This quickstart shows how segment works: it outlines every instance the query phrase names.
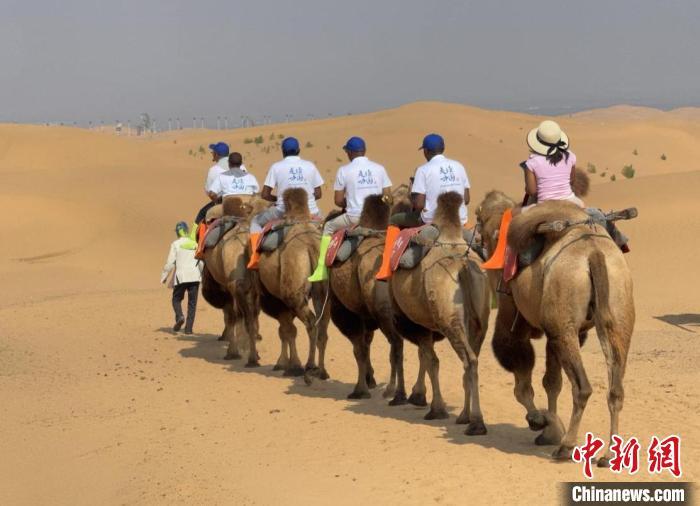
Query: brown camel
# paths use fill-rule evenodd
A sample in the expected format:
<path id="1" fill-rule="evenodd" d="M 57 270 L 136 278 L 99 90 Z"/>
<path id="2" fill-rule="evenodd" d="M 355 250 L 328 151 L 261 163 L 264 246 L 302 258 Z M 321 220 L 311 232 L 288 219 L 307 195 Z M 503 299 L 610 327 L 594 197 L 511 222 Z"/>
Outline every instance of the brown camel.
<path id="1" fill-rule="evenodd" d="M 325 366 L 325 351 L 330 313 L 326 304 L 327 285 L 323 283 L 310 283 L 307 279 L 314 270 L 319 253 L 320 229 L 311 220 L 306 192 L 299 187 L 285 190 L 283 197 L 286 209 L 284 219 L 290 226 L 281 245 L 274 251 L 261 253 L 258 268 L 262 311 L 278 320 L 281 353 L 273 370 L 283 370 L 286 376 L 299 376 L 304 374 L 296 345 L 296 329 L 293 318 L 299 318 L 306 328 L 309 338 L 309 353 L 305 369 L 326 380 L 328 376 Z M 315 363 L 315 354 L 317 345 L 319 352 L 318 368 Z M 308 306 L 311 300 L 314 310 Z"/>
<path id="2" fill-rule="evenodd" d="M 358 379 L 354 389 L 347 397 L 353 399 L 370 398 L 370 389 L 376 386 L 370 358 L 370 348 L 375 329 L 379 328 L 387 338 L 391 346 L 390 357 L 391 371 L 389 383 L 384 393 L 384 397 L 393 397 L 389 404 L 396 405 L 406 404 L 406 396 L 403 372 L 403 340 L 394 328 L 391 301 L 387 283 L 375 281 L 375 277 L 381 264 L 385 236 L 384 231 L 389 223 L 390 205 L 379 195 L 372 195 L 365 199 L 358 229 L 366 229 L 368 233 L 350 258 L 344 262 L 329 269 L 330 300 L 331 318 L 340 331 L 351 341 L 358 369 Z"/>
<path id="3" fill-rule="evenodd" d="M 576 225 L 559 232 L 542 232 L 541 224 L 558 220 L 585 220 L 588 216 L 583 210 L 567 202 L 550 201 L 543 203 L 513 219 L 508 235 L 508 244 L 517 251 L 525 250 L 538 232 L 544 239 L 544 250 L 532 264 L 524 268 L 508 285 L 512 295 L 499 291 L 499 306 L 492 348 L 502 366 L 515 376 L 515 397 L 527 410 L 526 420 L 532 430 L 544 430 L 535 440 L 536 444 L 560 444 L 553 457 L 568 460 L 576 443 L 582 414 L 592 390 L 579 355 L 588 330 L 595 327 L 606 359 L 609 380 L 608 401 L 611 434 L 618 434 L 618 420 L 624 397 L 623 378 L 635 318 L 630 271 L 622 254 L 603 227 L 596 225 Z M 501 192 L 493 191 L 486 196 L 477 213 L 483 239 L 489 251 L 494 251 L 497 231 L 504 211 L 514 206 L 515 202 Z M 548 399 L 548 410 L 540 411 L 535 407 L 532 383 L 532 371 L 535 359 L 531 340 L 539 337 L 546 335 L 546 370 L 543 380 Z M 573 409 L 567 433 L 563 434 L 563 425 L 557 415 L 557 399 L 562 387 L 562 367 L 572 385 Z M 611 455 L 609 447 L 606 455 L 598 461 L 600 466 L 608 465 Z M 494 278 L 500 279 L 503 271 L 494 271 Z"/>
<path id="4" fill-rule="evenodd" d="M 466 435 L 479 435 L 487 433 L 479 403 L 478 356 L 488 326 L 489 306 L 489 290 L 486 276 L 471 256 L 467 257 L 468 247 L 463 238 L 463 231 L 459 217 L 459 208 L 463 199 L 458 193 L 450 192 L 439 196 L 438 205 L 433 223 L 440 231 L 437 243 L 428 253 L 419 266 L 409 270 L 398 269 L 389 280 L 394 307 L 396 327 L 400 334 L 419 346 L 420 374 L 408 402 L 425 405 L 425 392 L 424 371 L 428 372 L 433 390 L 433 397 L 429 411 L 424 419 L 442 419 L 449 417 L 439 386 L 439 361 L 434 349 L 434 342 L 446 337 L 463 363 L 464 407 L 456 422 L 468 424 Z"/>
<path id="5" fill-rule="evenodd" d="M 225 328 L 222 337 L 230 343 L 225 358 L 228 360 L 241 358 L 239 347 L 242 339 L 247 337 L 249 354 L 246 367 L 255 367 L 259 365 L 256 344 L 258 337 L 258 316 L 260 311 L 259 296 L 255 279 L 257 272 L 246 269 L 250 217 L 267 208 L 270 204 L 260 198 L 249 199 L 233 196 L 225 199 L 221 209 L 214 208 L 207 214 L 207 218 L 217 214 L 238 219 L 238 223 L 234 228 L 228 231 L 215 247 L 207 249 L 204 254 L 205 272 L 203 278 L 203 294 L 206 300 L 216 307 L 223 309 Z"/>

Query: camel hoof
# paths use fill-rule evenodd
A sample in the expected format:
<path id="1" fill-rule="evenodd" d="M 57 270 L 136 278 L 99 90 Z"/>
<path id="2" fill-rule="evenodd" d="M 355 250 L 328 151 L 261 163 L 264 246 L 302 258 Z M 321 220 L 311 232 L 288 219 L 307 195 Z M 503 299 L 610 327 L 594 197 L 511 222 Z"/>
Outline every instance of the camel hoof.
<path id="1" fill-rule="evenodd" d="M 227 340 L 224 334 L 223 334 L 216 340 L 219 341 L 225 341 Z"/>
<path id="2" fill-rule="evenodd" d="M 248 361 L 245 365 L 244 367 L 247 368 L 256 368 L 261 366 L 257 360 L 254 361 Z"/>
<path id="3" fill-rule="evenodd" d="M 539 431 L 544 430 L 548 423 L 545 417 L 541 411 L 538 411 L 532 414 L 528 413 L 526 416 L 526 420 L 528 423 L 530 430 L 535 431 Z"/>
<path id="4" fill-rule="evenodd" d="M 274 371 L 286 370 L 285 369 L 285 367 L 283 365 L 279 364 L 275 364 L 272 369 Z"/>
<path id="5" fill-rule="evenodd" d="M 238 360 L 242 358 L 242 356 L 238 353 L 231 352 L 227 352 L 227 353 L 224 358 L 224 360 Z"/>
<path id="6" fill-rule="evenodd" d="M 407 400 L 410 404 L 421 407 L 427 406 L 427 402 L 425 394 L 412 393 L 408 398 Z"/>
<path id="7" fill-rule="evenodd" d="M 597 460 L 596 466 L 600 468 L 606 468 L 610 467 L 610 458 L 608 457 L 602 457 Z"/>
<path id="8" fill-rule="evenodd" d="M 372 389 L 376 388 L 377 384 L 375 378 L 372 376 L 368 376 L 366 380 L 367 382 L 368 388 Z"/>
<path id="9" fill-rule="evenodd" d="M 318 374 L 318 378 L 322 380 L 328 380 L 330 377 L 326 370 L 325 369 L 321 369 Z"/>
<path id="10" fill-rule="evenodd" d="M 367 399 L 371 398 L 371 394 L 368 392 L 362 392 L 354 391 L 347 395 L 348 400 L 349 399 Z"/>
<path id="11" fill-rule="evenodd" d="M 463 425 L 469 424 L 469 415 L 465 412 L 463 411 L 458 417 L 456 421 L 456 424 Z"/>
<path id="12" fill-rule="evenodd" d="M 573 447 L 561 445 L 552 455 L 555 460 L 562 461 L 571 461 L 572 457 Z"/>
<path id="13" fill-rule="evenodd" d="M 408 403 L 406 396 L 404 392 L 397 392 L 394 396 L 394 398 L 387 404 L 390 406 L 397 406 L 404 405 Z"/>
<path id="14" fill-rule="evenodd" d="M 466 435 L 471 436 L 478 436 L 487 434 L 487 429 L 483 421 L 475 421 L 469 423 L 465 432 Z"/>
<path id="15" fill-rule="evenodd" d="M 304 369 L 300 366 L 294 366 L 284 371 L 283 376 L 288 377 L 296 377 L 303 376 L 304 374 Z"/>
<path id="16" fill-rule="evenodd" d="M 318 369 L 318 367 L 314 364 L 308 364 L 308 363 L 304 366 L 304 370 L 307 372 L 315 373 Z"/>
<path id="17" fill-rule="evenodd" d="M 449 415 L 445 409 L 441 409 L 435 410 L 431 408 L 429 412 L 424 416 L 424 420 L 433 420 L 448 419 Z"/>

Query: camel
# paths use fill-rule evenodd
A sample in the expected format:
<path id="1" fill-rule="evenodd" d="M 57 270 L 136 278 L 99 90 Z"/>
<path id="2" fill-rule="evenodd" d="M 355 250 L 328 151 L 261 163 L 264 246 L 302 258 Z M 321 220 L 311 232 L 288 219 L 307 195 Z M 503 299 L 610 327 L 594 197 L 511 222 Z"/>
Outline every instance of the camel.
<path id="1" fill-rule="evenodd" d="M 257 197 L 246 202 L 239 196 L 226 197 L 220 209 L 214 208 L 207 214 L 207 218 L 218 213 L 225 216 L 238 218 L 238 224 L 232 229 L 228 231 L 215 247 L 205 250 L 204 255 L 203 294 L 206 300 L 214 306 L 223 309 L 225 326 L 222 338 L 229 342 L 225 360 L 241 359 L 239 345 L 245 335 L 248 340 L 249 356 L 245 367 L 256 367 L 260 364 L 255 342 L 259 337 L 258 331 L 259 299 L 255 281 L 257 273 L 246 269 L 247 257 L 247 248 L 250 218 L 270 204 Z"/>
<path id="2" fill-rule="evenodd" d="M 398 269 L 389 280 L 394 310 L 396 327 L 400 334 L 419 346 L 420 373 L 408 402 L 425 406 L 425 371 L 429 375 L 433 390 L 433 396 L 429 412 L 424 416 L 426 420 L 449 418 L 439 385 L 439 361 L 434 349 L 434 342 L 446 337 L 462 362 L 464 370 L 462 379 L 465 397 L 463 409 L 456 422 L 462 424 L 468 424 L 466 435 L 481 435 L 487 432 L 480 407 L 478 373 L 478 355 L 488 327 L 489 305 L 489 289 L 486 276 L 475 261 L 469 256 L 459 217 L 459 209 L 463 197 L 453 191 L 439 195 L 437 209 L 433 223 L 441 231 L 437 242 L 418 266 L 409 270 Z"/>
<path id="3" fill-rule="evenodd" d="M 622 253 L 601 225 L 578 225 L 565 228 L 561 231 L 542 231 L 542 224 L 558 220 L 584 221 L 588 216 L 583 210 L 567 202 L 548 201 L 513 219 L 508 235 L 508 244 L 517 251 L 524 251 L 538 232 L 544 237 L 544 250 L 532 264 L 524 268 L 508 285 L 512 295 L 499 290 L 497 319 L 492 347 L 500 364 L 515 376 L 514 397 L 527 409 L 526 419 L 532 431 L 544 430 L 535 440 L 537 445 L 559 444 L 553 455 L 556 459 L 568 460 L 576 443 L 582 414 L 592 390 L 581 360 L 580 350 L 589 329 L 595 327 L 607 364 L 609 385 L 608 404 L 610 415 L 610 435 L 618 434 L 619 415 L 624 399 L 623 379 L 635 317 L 630 272 Z M 504 211 L 515 206 L 515 202 L 501 192 L 493 191 L 487 194 L 477 213 L 482 238 L 489 251 L 494 251 L 497 231 Z M 530 340 L 539 338 L 544 334 L 546 338 L 546 371 L 542 380 L 548 399 L 547 411 L 540 411 L 535 407 L 532 378 L 535 356 Z M 566 434 L 557 413 L 557 401 L 562 385 L 562 367 L 572 385 L 573 409 Z M 609 445 L 607 452 L 598 462 L 599 467 L 608 465 L 611 455 Z M 491 275 L 495 284 L 503 275 L 499 269 Z"/>
<path id="4" fill-rule="evenodd" d="M 371 398 L 370 389 L 376 386 L 370 358 L 370 348 L 375 330 L 379 328 L 387 338 L 391 346 L 390 357 L 391 371 L 389 383 L 383 394 L 385 398 L 393 397 L 389 404 L 393 406 L 407 403 L 403 372 L 403 340 L 394 327 L 393 323 L 391 301 L 387 283 L 375 281 L 375 276 L 382 262 L 382 254 L 385 237 L 384 231 L 389 223 L 390 205 L 384 201 L 381 195 L 372 195 L 365 199 L 358 229 L 364 229 L 368 232 L 352 256 L 344 262 L 329 269 L 330 304 L 331 318 L 340 331 L 351 341 L 358 369 L 358 379 L 353 391 L 347 397 L 351 399 Z"/>
<path id="5" fill-rule="evenodd" d="M 282 244 L 272 252 L 261 252 L 258 267 L 261 308 L 263 312 L 276 319 L 280 325 L 278 331 L 281 343 L 281 352 L 273 370 L 283 370 L 285 376 L 302 376 L 306 370 L 325 380 L 329 377 L 325 367 L 325 350 L 328 338 L 327 330 L 330 319 L 330 313 L 326 304 L 327 285 L 323 283 L 310 283 L 307 279 L 313 271 L 319 254 L 320 230 L 311 220 L 306 191 L 300 188 L 289 188 L 283 194 L 285 209 L 284 221 L 291 225 L 288 229 Z M 309 338 L 309 353 L 305 368 L 302 368 L 296 345 L 296 328 L 294 324 L 295 317 L 300 319 L 306 328 Z M 319 352 L 318 368 L 315 363 L 315 354 L 317 345 Z M 309 306 L 309 301 L 313 303 L 314 311 Z"/>

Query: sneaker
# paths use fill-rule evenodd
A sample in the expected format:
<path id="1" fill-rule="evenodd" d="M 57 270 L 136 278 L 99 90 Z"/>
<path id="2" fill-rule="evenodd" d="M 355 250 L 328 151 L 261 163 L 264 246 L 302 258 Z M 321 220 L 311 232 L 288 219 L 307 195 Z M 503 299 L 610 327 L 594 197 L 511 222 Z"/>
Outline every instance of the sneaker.
<path id="1" fill-rule="evenodd" d="M 183 318 L 178 319 L 173 327 L 173 331 L 177 332 L 178 331 L 181 329 L 185 322 L 184 316 Z"/>

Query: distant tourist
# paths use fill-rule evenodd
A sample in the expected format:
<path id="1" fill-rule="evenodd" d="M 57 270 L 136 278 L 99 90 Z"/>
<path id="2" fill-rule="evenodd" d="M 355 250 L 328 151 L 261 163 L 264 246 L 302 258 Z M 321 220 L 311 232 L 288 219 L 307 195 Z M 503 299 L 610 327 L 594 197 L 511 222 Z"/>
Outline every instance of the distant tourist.
<path id="1" fill-rule="evenodd" d="M 201 281 L 202 264 L 195 257 L 196 244 L 189 236 L 188 225 L 184 222 L 179 222 L 175 229 L 177 239 L 172 242 L 166 263 L 163 269 L 161 277 L 161 283 L 165 284 L 170 273 L 174 270 L 171 282 L 173 287 L 172 304 L 175 315 L 175 324 L 172 329 L 177 332 L 185 325 L 185 334 L 192 334 L 196 311 L 198 296 L 199 285 Z M 183 316 L 182 303 L 186 292 L 187 294 L 187 317 Z"/>

